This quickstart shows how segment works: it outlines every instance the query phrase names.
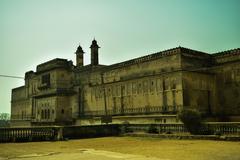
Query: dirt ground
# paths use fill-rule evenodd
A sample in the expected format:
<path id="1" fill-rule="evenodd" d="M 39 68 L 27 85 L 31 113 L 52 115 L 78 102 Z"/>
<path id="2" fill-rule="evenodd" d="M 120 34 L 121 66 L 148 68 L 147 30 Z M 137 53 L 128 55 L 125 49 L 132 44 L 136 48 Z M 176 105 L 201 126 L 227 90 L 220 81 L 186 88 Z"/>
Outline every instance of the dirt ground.
<path id="1" fill-rule="evenodd" d="M 99 138 L 85 139 L 51 142 L 39 142 L 17 143 L 6 143 L 0 144 L 0 160 L 10 159 L 39 160 L 52 160 L 56 159 L 60 160 L 63 159 L 71 160 L 80 159 L 91 160 L 95 159 L 108 160 L 112 160 L 116 159 L 121 160 L 129 159 L 134 160 L 240 160 L 240 142 L 213 141 L 207 140 L 164 140 L 156 138 L 146 138 L 124 137 L 106 137 L 104 138 Z"/>

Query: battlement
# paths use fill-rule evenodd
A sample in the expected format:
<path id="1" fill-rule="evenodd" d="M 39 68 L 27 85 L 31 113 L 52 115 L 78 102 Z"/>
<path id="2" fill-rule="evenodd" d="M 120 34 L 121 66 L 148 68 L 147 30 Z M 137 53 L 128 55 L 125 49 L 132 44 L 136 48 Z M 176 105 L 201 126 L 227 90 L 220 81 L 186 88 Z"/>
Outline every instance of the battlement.
<path id="1" fill-rule="evenodd" d="M 234 49 L 225 51 L 212 54 L 212 56 L 214 59 L 215 63 L 219 64 L 224 63 L 236 61 L 240 61 L 240 48 L 238 48 Z"/>

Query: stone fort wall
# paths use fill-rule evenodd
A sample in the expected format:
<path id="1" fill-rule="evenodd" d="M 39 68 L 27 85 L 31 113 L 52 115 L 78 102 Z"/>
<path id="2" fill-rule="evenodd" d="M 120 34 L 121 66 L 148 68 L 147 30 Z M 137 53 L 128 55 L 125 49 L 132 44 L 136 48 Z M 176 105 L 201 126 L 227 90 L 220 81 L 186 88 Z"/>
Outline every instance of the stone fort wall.
<path id="1" fill-rule="evenodd" d="M 165 123 L 178 122 L 176 118 L 176 113 L 185 108 L 195 108 L 208 117 L 224 119 L 228 121 L 235 120 L 240 120 L 240 49 L 231 50 L 214 54 L 209 54 L 181 47 L 178 47 L 164 51 L 108 66 L 97 64 L 96 58 L 93 64 L 83 66 L 82 59 L 77 60 L 79 63 L 75 67 L 71 61 L 63 59 L 55 59 L 44 63 L 37 66 L 36 72 L 30 71 L 25 74 L 25 85 L 12 90 L 12 107 L 11 105 L 12 120 L 29 120 L 35 123 L 44 124 L 49 124 L 65 122 L 70 122 L 78 124 L 91 124 L 90 121 L 97 118 L 96 123 L 99 123 L 99 117 L 106 115 L 114 116 L 117 124 L 130 119 L 133 122 L 144 118 L 139 115 L 146 116 L 146 122 L 156 121 L 153 117 L 157 115 L 160 120 Z M 127 116 L 127 119 L 121 118 L 121 116 Z M 81 58 L 84 56 L 77 56 L 77 58 Z M 134 116 L 139 118 L 132 119 Z"/>

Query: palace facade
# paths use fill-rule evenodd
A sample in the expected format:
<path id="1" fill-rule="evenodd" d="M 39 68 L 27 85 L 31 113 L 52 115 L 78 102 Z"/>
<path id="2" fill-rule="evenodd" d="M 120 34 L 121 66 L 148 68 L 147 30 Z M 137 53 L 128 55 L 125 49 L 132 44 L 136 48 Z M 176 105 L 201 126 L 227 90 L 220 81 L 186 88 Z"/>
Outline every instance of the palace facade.
<path id="1" fill-rule="evenodd" d="M 12 89 L 11 112 L 11 119 L 12 125 L 40 125 L 63 124 L 73 124 L 78 125 L 99 124 L 105 121 L 113 123 L 178 123 L 177 112 L 185 108 L 194 108 L 200 111 L 204 117 L 208 118 L 214 121 L 240 121 L 240 48 L 212 54 L 202 52 L 182 47 L 174 48 L 123 62 L 110 65 L 103 65 L 99 64 L 98 54 L 99 47 L 96 40 L 93 40 L 91 46 L 91 64 L 85 66 L 83 63 L 84 52 L 80 45 L 76 51 L 76 65 L 66 59 L 61 59 L 57 58 L 41 64 L 37 66 L 36 71 L 29 71 L 25 73 L 25 85 L 17 88 Z"/>

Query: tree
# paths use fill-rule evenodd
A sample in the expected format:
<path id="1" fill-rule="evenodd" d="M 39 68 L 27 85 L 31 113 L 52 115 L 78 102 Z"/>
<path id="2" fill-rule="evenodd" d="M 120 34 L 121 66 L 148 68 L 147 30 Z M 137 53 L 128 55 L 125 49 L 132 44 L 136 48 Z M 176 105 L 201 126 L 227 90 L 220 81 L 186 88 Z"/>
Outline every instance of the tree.
<path id="1" fill-rule="evenodd" d="M 0 127 L 9 127 L 10 122 L 9 124 L 10 117 L 10 114 L 6 113 L 0 113 Z"/>
<path id="2" fill-rule="evenodd" d="M 179 119 L 183 122 L 187 130 L 192 134 L 200 134 L 201 132 L 202 124 L 202 120 L 201 115 L 199 111 L 194 109 L 185 109 L 178 113 L 178 115 Z"/>
<path id="3" fill-rule="evenodd" d="M 7 120 L 5 121 L 10 120 L 10 114 L 8 113 L 0 113 L 0 120 Z"/>

